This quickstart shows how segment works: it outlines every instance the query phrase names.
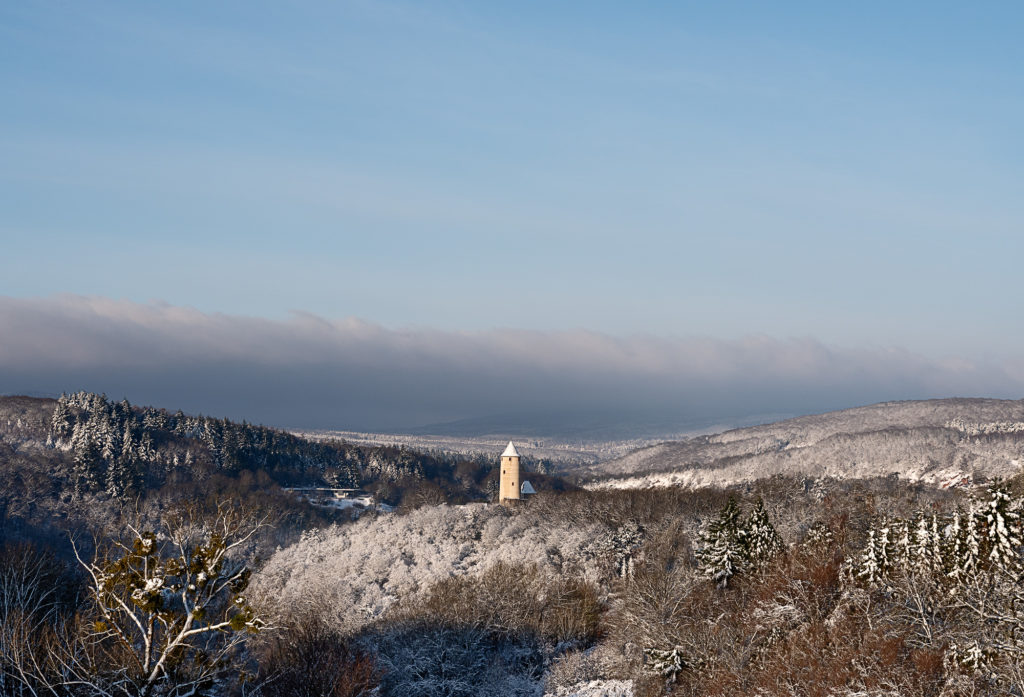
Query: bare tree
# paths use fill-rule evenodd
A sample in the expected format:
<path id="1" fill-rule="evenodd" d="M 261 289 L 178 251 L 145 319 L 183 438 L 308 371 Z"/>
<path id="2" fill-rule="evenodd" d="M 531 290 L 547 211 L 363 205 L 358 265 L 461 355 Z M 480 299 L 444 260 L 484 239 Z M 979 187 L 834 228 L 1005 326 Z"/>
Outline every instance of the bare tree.
<path id="1" fill-rule="evenodd" d="M 51 556 L 29 545 L 15 545 L 0 549 L 0 694 L 12 696 L 35 695 L 42 682 L 33 678 L 32 666 L 39 663 L 45 654 L 41 651 L 42 639 L 52 634 L 51 627 L 59 625 L 63 619 L 61 609 L 70 579 L 66 577 L 61 564 Z"/>

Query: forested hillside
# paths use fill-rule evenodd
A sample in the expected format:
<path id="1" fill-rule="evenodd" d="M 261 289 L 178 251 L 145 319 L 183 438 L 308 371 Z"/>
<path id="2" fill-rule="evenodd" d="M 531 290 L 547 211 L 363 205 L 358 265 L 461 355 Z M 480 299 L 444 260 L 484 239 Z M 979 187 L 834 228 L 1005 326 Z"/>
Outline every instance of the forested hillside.
<path id="1" fill-rule="evenodd" d="M 603 486 L 632 487 L 676 485 L 694 487 L 749 482 L 775 474 L 857 478 L 894 475 L 941 485 L 1015 475 L 1024 461 L 1024 401 L 985 399 L 946 399 L 909 402 L 893 402 L 804 417 L 652 446 L 582 470 L 580 476 Z"/>
<path id="2" fill-rule="evenodd" d="M 29 535 L 49 529 L 51 537 L 86 523 L 101 527 L 115 519 L 121 509 L 159 509 L 179 500 L 209 501 L 238 497 L 249 505 L 268 509 L 290 529 L 300 529 L 314 521 L 324 524 L 337 519 L 340 513 L 302 503 L 282 489 L 297 486 L 361 488 L 390 505 L 412 507 L 427 503 L 485 501 L 497 490 L 493 459 L 414 451 L 400 446 L 357 445 L 341 440 L 308 440 L 278 429 L 109 400 L 103 395 L 81 392 L 54 399 L 0 397 L 0 475 L 5 485 L 0 493 L 0 535 Z M 538 473 L 530 476 L 554 489 L 563 483 Z"/>

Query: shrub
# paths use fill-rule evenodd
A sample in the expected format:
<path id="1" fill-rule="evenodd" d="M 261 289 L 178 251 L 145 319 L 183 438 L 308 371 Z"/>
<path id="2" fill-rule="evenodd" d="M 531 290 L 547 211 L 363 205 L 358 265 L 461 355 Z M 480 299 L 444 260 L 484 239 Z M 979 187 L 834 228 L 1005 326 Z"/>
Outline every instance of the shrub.
<path id="1" fill-rule="evenodd" d="M 543 655 L 536 643 L 523 639 L 503 639 L 490 636 L 482 630 L 472 627 L 447 626 L 420 622 L 400 622 L 363 637 L 362 641 L 377 657 L 384 672 L 381 684 L 381 695 L 414 695 L 422 697 L 524 697 L 536 695 L 538 682 L 543 668 Z"/>
<path id="2" fill-rule="evenodd" d="M 531 636 L 553 643 L 589 643 L 597 636 L 601 609 L 596 588 L 581 579 L 559 577 L 542 573 L 533 565 L 517 565 L 500 561 L 479 576 L 452 577 L 439 582 L 431 589 L 422 603 L 407 604 L 400 613 L 408 619 L 428 619 L 435 622 L 465 625 L 505 638 Z"/>
<path id="3" fill-rule="evenodd" d="M 312 618 L 278 631 L 260 646 L 256 653 L 259 664 L 259 673 L 255 682 L 259 686 L 256 694 L 281 697 L 358 697 L 370 694 L 379 683 L 379 672 L 372 658 L 366 653 L 356 648 L 341 635 L 328 629 L 322 622 Z"/>

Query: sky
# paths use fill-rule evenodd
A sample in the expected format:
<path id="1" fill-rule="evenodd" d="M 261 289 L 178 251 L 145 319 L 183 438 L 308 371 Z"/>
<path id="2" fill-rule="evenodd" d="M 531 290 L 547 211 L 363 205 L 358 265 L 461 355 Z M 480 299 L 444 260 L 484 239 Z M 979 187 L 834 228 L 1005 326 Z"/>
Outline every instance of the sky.
<path id="1" fill-rule="evenodd" d="M 515 401 L 515 409 L 623 409 L 621 388 L 597 367 L 608 346 L 627 347 L 615 379 L 631 386 L 629 406 L 700 414 L 710 394 L 724 395 L 722 413 L 799 412 L 890 399 L 966 394 L 1020 398 L 1024 389 L 1016 371 L 1024 352 L 1019 263 L 1024 254 L 1024 42 L 1024 8 L 1017 3 L 726 3 L 66 2 L 0 4 L 0 393 L 61 391 L 62 386 L 122 392 L 131 399 L 301 425 L 325 420 L 372 429 L 473 417 L 490 409 L 479 388 L 508 389 L 507 375 L 540 375 L 552 364 L 577 376 L 565 384 L 550 379 Z M 297 336 L 271 364 L 309 368 L 301 379 L 275 372 L 277 411 L 232 396 L 259 374 L 225 375 L 219 389 L 165 378 L 163 367 L 193 360 L 216 372 L 210 336 L 224 321 Z M 352 384 L 353 327 L 373 328 L 376 358 L 359 396 L 325 414 L 301 408 L 298 385 Z M 120 374 L 104 361 L 123 346 L 125 334 L 178 347 Z M 466 359 L 443 387 L 413 369 L 426 341 L 424 370 L 436 370 L 441 345 Z M 791 383 L 777 363 L 806 360 L 806 346 L 831 357 Z M 707 374 L 697 356 L 713 345 L 744 367 Z M 239 365 L 259 364 L 264 333 L 250 332 Z M 514 359 L 494 346 L 510 339 L 549 350 Z M 296 327 L 332 326 L 330 338 L 312 341 Z M 739 379 L 762 386 L 755 400 L 736 386 Z M 649 365 L 636 357 L 654 347 L 666 354 Z M 312 401 L 333 406 L 338 393 L 325 389 Z"/>

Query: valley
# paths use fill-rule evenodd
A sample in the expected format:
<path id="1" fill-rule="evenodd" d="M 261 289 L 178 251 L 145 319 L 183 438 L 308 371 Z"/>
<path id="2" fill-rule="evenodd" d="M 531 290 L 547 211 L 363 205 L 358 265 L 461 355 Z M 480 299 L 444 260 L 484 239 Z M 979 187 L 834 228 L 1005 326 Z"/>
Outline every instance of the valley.
<path id="1" fill-rule="evenodd" d="M 288 431 L 116 402 L 89 392 L 59 398 L 0 397 L 0 689 L 58 688 L 68 670 L 80 682 L 105 690 L 123 658 L 69 658 L 63 673 L 38 662 L 43 656 L 76 656 L 88 643 L 113 639 L 62 622 L 66 612 L 89 613 L 122 593 L 132 602 L 107 607 L 144 621 L 197 603 L 210 572 L 232 581 L 201 600 L 242 633 L 198 634 L 184 650 L 166 646 L 167 654 L 196 657 L 215 649 L 232 658 L 196 665 L 199 674 L 179 666 L 161 684 L 194 685 L 251 673 L 267 687 L 242 687 L 217 693 L 231 696 L 419 694 L 441 696 L 655 697 L 666 694 L 748 695 L 751 685 L 783 684 L 798 693 L 825 685 L 829 695 L 868 695 L 876 684 L 899 684 L 900 695 L 925 683 L 988 694 L 1013 681 L 1024 648 L 1005 639 L 1024 625 L 1012 582 L 1024 568 L 1024 478 L 1018 473 L 1024 447 L 1024 404 L 1011 400 L 892 402 L 667 441 L 590 441 L 518 437 L 524 473 L 539 492 L 525 501 L 496 504 L 498 452 L 508 437 Z M 31 626 L 12 614 L 16 597 L 45 593 Z M 981 621 L 971 609 L 985 587 L 985 600 L 1003 613 L 995 624 Z M 907 600 L 927 592 L 934 608 L 927 617 L 905 612 Z M 228 554 L 218 571 L 187 561 L 195 554 Z M 986 664 L 970 664 L 975 649 L 1012 647 Z M 156 588 L 193 588 L 182 604 Z M 49 654 L 34 654 L 32 638 L 47 634 Z M 802 656 L 816 667 L 803 674 L 790 665 Z M 112 592 L 98 578 L 120 579 Z"/>

